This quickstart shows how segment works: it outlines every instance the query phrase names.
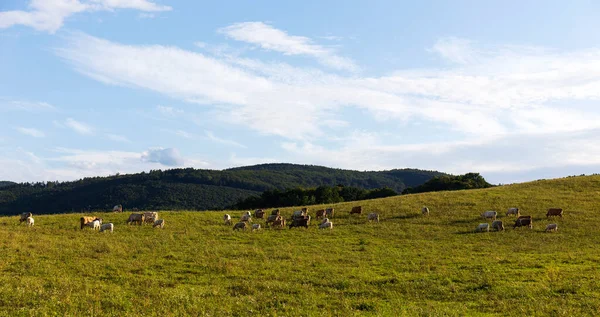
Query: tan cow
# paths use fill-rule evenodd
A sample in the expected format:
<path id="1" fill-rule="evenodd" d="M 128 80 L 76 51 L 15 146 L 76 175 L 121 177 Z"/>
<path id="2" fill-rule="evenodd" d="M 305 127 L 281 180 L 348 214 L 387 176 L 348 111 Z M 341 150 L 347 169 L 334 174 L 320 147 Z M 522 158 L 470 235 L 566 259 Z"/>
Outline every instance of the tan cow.
<path id="1" fill-rule="evenodd" d="M 144 223 L 145 219 L 145 215 L 143 213 L 137 214 L 139 213 L 131 213 L 127 221 L 128 224 L 135 223 L 141 225 Z"/>
<path id="2" fill-rule="evenodd" d="M 113 212 L 122 212 L 123 210 L 123 209 L 122 205 L 118 204 L 120 205 L 115 205 L 113 208 Z"/>
<path id="3" fill-rule="evenodd" d="M 352 207 L 352 208 L 350 212 L 350 214 L 361 214 L 362 212 L 362 206 L 356 206 Z"/>
<path id="4" fill-rule="evenodd" d="M 547 212 L 546 217 L 554 216 L 558 216 L 562 218 L 563 214 L 563 209 L 561 208 L 549 208 Z"/>
<path id="5" fill-rule="evenodd" d="M 86 226 L 90 226 L 91 223 L 95 220 L 100 220 L 100 218 L 96 217 L 85 216 L 80 218 L 80 229 L 82 229 Z"/>
<path id="6" fill-rule="evenodd" d="M 157 227 L 163 229 L 165 224 L 165 220 L 163 219 L 159 219 L 155 221 L 154 220 L 153 227 L 155 228 Z"/>
<path id="7" fill-rule="evenodd" d="M 157 212 L 144 212 L 144 222 L 146 223 L 155 224 L 153 223 L 157 220 L 159 220 L 159 216 Z"/>
<path id="8" fill-rule="evenodd" d="M 273 222 L 272 227 L 275 228 L 283 229 L 286 225 L 286 220 L 284 218 L 280 217 L 274 221 Z"/>

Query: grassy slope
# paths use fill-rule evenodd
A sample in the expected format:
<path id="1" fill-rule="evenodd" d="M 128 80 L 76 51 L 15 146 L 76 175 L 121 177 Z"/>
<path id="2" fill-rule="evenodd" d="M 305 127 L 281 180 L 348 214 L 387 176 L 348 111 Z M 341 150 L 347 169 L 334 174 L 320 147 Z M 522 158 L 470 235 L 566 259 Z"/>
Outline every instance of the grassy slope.
<path id="1" fill-rule="evenodd" d="M 600 175 L 537 182 L 471 191 L 427 193 L 360 202 L 365 210 L 379 212 L 383 218 L 380 224 L 366 224 L 365 217 L 349 217 L 348 212 L 353 203 L 335 205 L 334 231 L 319 231 L 313 226 L 308 229 L 265 230 L 261 232 L 232 232 L 231 227 L 220 224 L 223 212 L 162 212 L 167 225 L 164 230 L 124 225 L 127 214 L 98 214 L 117 225 L 113 235 L 77 229 L 78 214 L 35 216 L 36 228 L 19 227 L 17 217 L 0 217 L 0 314 L 13 315 L 185 315 L 229 316 L 364 315 L 380 316 L 417 315 L 503 315 L 576 316 L 600 314 L 600 254 L 597 250 L 600 240 L 597 216 Z M 484 221 L 477 216 L 484 210 L 498 210 L 506 224 L 513 222 L 503 213 L 513 205 L 534 216 L 534 230 L 507 228 L 506 232 L 472 233 L 477 224 Z M 545 220 L 545 208 L 561 207 L 566 210 L 564 219 Z M 543 233 L 543 229 L 551 221 L 559 224 L 559 233 Z M 419 211 L 424 204 L 431 208 L 431 216 L 422 218 Z M 288 216 L 293 207 L 282 210 Z"/>

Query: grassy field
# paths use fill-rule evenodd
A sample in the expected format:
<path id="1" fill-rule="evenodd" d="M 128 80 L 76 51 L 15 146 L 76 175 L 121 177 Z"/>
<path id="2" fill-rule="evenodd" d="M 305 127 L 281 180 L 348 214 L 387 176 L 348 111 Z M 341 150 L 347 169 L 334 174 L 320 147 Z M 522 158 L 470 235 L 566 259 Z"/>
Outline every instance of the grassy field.
<path id="1" fill-rule="evenodd" d="M 367 223 L 366 214 L 349 216 L 348 211 L 356 202 L 335 205 L 334 230 L 318 230 L 315 222 L 310 228 L 233 232 L 232 227 L 223 225 L 221 218 L 225 212 L 160 212 L 167 224 L 163 230 L 145 226 L 126 226 L 125 221 L 129 213 L 92 213 L 116 224 L 114 234 L 78 229 L 79 214 L 35 215 L 35 228 L 28 228 L 15 217 L 0 217 L 0 316 L 124 316 L 129 315 L 162 316 L 441 316 L 481 315 L 566 316 L 600 315 L 600 229 L 599 225 L 600 175 L 534 182 L 479 190 L 417 194 L 360 202 L 365 212 L 379 212 L 381 223 Z M 478 214 L 487 210 L 497 210 L 508 229 L 504 232 L 472 233 L 478 224 L 485 221 Z M 503 216 L 509 207 L 519 207 L 524 215 L 533 215 L 533 230 L 526 228 L 513 229 L 514 217 Z M 563 218 L 545 219 L 545 209 L 558 206 L 566 210 Z M 547 223 L 558 223 L 559 232 L 543 233 Z M 421 206 L 428 206 L 432 213 L 426 217 L 420 214 Z M 288 217 L 295 208 L 284 208 L 281 212 Z M 310 206 L 312 213 L 325 206 Z M 237 220 L 242 212 L 229 212 Z"/>

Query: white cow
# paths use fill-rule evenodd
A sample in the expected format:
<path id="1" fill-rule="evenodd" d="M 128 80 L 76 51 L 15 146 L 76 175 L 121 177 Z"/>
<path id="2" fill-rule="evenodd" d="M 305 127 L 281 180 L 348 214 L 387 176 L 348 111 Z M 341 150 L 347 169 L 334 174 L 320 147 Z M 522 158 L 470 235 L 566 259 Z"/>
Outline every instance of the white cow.
<path id="1" fill-rule="evenodd" d="M 259 230 L 261 229 L 261 225 L 259 224 L 253 224 L 252 227 L 252 231 Z"/>
<path id="2" fill-rule="evenodd" d="M 552 231 L 556 231 L 558 230 L 557 225 L 558 224 L 548 224 L 545 230 L 547 232 Z"/>
<path id="3" fill-rule="evenodd" d="M 485 218 L 486 219 L 490 218 L 496 221 L 497 213 L 496 211 L 486 211 L 481 214 L 481 218 Z"/>
<path id="4" fill-rule="evenodd" d="M 368 214 L 367 218 L 369 222 L 373 221 L 374 220 L 378 222 L 379 222 L 379 215 L 376 213 L 372 213 Z"/>
<path id="5" fill-rule="evenodd" d="M 31 227 L 34 226 L 34 218 L 30 216 L 26 218 L 26 222 L 27 226 Z"/>
<path id="6" fill-rule="evenodd" d="M 231 223 L 231 216 L 229 214 L 225 214 L 223 217 L 224 222 L 226 225 L 230 225 Z"/>
<path id="7" fill-rule="evenodd" d="M 113 223 L 105 223 L 107 224 L 102 224 L 100 227 L 100 232 L 108 231 L 112 233 L 113 233 L 114 227 Z"/>
<path id="8" fill-rule="evenodd" d="M 319 226 L 320 229 L 324 229 L 329 228 L 330 230 L 334 227 L 333 226 L 332 222 L 328 221 L 327 222 L 321 223 Z"/>
<path id="9" fill-rule="evenodd" d="M 489 223 L 481 223 L 477 226 L 476 231 L 477 232 L 482 232 L 484 231 L 489 232 Z"/>
<path id="10" fill-rule="evenodd" d="M 519 208 L 513 207 L 511 208 L 509 208 L 506 214 L 506 216 L 512 215 L 516 215 L 518 217 L 520 214 Z"/>
<path id="11" fill-rule="evenodd" d="M 90 223 L 90 228 L 91 226 L 93 230 L 99 230 L 101 225 L 101 221 L 97 219 L 95 220 Z"/>

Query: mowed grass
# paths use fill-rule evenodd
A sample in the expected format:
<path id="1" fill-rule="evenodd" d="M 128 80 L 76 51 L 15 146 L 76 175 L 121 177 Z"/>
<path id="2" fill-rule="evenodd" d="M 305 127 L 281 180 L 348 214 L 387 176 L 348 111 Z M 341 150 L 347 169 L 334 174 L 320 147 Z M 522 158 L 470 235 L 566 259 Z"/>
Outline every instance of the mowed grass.
<path id="1" fill-rule="evenodd" d="M 333 231 L 318 230 L 314 221 L 310 228 L 237 232 L 222 223 L 223 212 L 159 212 L 166 221 L 164 230 L 124 224 L 129 213 L 92 213 L 116 224 L 114 234 L 79 229 L 78 219 L 82 214 L 44 215 L 42 209 L 35 216 L 35 228 L 28 228 L 15 217 L 0 217 L 0 315 L 13 316 L 123 316 L 132 315 L 155 316 L 408 316 L 473 315 L 580 316 L 600 314 L 600 235 L 599 220 L 600 176 L 585 176 L 505 186 L 482 190 L 429 193 L 334 205 L 336 212 Z M 487 222 L 478 215 L 485 210 L 496 210 L 507 227 L 505 232 L 473 233 L 478 223 Z M 534 228 L 511 228 L 515 218 L 504 216 L 508 207 L 519 207 L 523 215 L 533 215 Z M 544 211 L 551 207 L 564 208 L 565 217 L 546 220 Z M 366 223 L 367 212 L 379 212 L 381 223 Z M 363 205 L 363 215 L 348 215 L 351 206 Z M 559 232 L 543 233 L 547 223 L 558 223 Z M 431 214 L 425 217 L 420 214 L 421 206 L 429 206 Z M 284 208 L 281 212 L 288 218 L 295 208 Z M 310 214 L 317 210 L 327 206 L 309 206 Z M 237 220 L 242 212 L 229 212 Z"/>

